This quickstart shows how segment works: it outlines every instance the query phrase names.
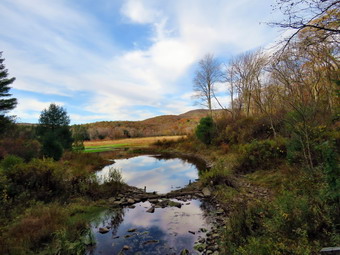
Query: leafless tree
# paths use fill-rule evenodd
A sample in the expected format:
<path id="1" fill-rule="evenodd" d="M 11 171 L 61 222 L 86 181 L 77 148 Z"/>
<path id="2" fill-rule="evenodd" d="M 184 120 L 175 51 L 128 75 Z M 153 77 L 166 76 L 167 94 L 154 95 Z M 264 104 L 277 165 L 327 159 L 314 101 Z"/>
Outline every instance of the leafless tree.
<path id="1" fill-rule="evenodd" d="M 194 77 L 194 91 L 195 93 L 194 98 L 197 99 L 200 104 L 209 109 L 211 116 L 212 114 L 212 99 L 214 98 L 217 100 L 215 93 L 215 84 L 221 80 L 222 74 L 219 63 L 212 54 L 207 54 L 199 61 L 199 65 Z"/>
<path id="2" fill-rule="evenodd" d="M 293 33 L 285 39 L 284 47 L 280 50 L 284 51 L 295 37 L 307 29 L 308 30 L 312 30 L 319 33 L 319 41 L 330 41 L 338 42 L 340 33 L 340 0 L 277 0 L 274 9 L 279 11 L 284 15 L 284 19 L 281 21 L 268 23 L 271 25 L 280 27 L 286 29 L 293 29 Z M 313 38 L 312 34 L 311 38 Z"/>

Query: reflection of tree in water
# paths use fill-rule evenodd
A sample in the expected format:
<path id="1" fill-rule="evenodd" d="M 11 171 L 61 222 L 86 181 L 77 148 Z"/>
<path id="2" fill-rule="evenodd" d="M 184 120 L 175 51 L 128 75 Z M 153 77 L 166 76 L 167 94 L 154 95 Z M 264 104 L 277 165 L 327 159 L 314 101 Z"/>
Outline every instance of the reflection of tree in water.
<path id="1" fill-rule="evenodd" d="M 205 220 L 207 223 L 211 223 L 213 222 L 213 218 L 211 216 L 210 212 L 215 211 L 216 211 L 216 207 L 211 203 L 205 200 L 201 200 L 201 204 L 200 207 L 202 211 L 202 215 Z"/>
<path id="2" fill-rule="evenodd" d="M 111 223 L 112 235 L 116 235 L 119 226 L 123 221 L 125 213 L 123 208 L 121 208 L 114 210 L 111 214 Z"/>

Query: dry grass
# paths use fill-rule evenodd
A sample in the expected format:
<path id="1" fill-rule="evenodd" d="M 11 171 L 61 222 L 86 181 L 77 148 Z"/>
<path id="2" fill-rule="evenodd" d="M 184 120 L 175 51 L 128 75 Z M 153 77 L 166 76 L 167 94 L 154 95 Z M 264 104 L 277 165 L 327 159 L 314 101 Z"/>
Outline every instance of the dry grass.
<path id="1" fill-rule="evenodd" d="M 104 140 L 90 141 L 86 141 L 84 142 L 85 148 L 89 147 L 117 145 L 124 144 L 124 147 L 137 147 L 141 146 L 142 147 L 146 147 L 151 145 L 159 140 L 164 140 L 171 141 L 178 140 L 186 136 L 155 136 L 157 137 L 152 137 L 132 138 L 113 140 Z"/>

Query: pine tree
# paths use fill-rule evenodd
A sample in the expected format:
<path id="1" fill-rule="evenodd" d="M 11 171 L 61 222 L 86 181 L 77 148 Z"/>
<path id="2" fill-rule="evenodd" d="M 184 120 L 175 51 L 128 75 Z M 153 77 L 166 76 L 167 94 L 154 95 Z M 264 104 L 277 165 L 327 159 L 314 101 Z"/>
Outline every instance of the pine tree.
<path id="1" fill-rule="evenodd" d="M 15 81 L 15 77 L 9 78 L 8 77 L 8 71 L 5 67 L 3 63 L 5 59 L 2 58 L 2 52 L 0 52 L 0 135 L 4 134 L 6 131 L 11 125 L 13 121 L 11 117 L 5 116 L 6 113 L 11 110 L 15 108 L 17 104 L 17 99 L 15 98 L 9 98 L 13 95 L 9 94 L 11 87 L 8 86 L 10 85 Z"/>
<path id="2" fill-rule="evenodd" d="M 48 109 L 44 109 L 41 113 L 39 120 L 39 125 L 37 129 L 38 135 L 43 146 L 42 150 L 45 157 L 52 157 L 56 160 L 59 160 L 62 155 L 63 150 L 68 150 L 72 148 L 73 139 L 72 138 L 72 134 L 69 127 L 70 119 L 67 113 L 66 109 L 53 103 L 51 103 Z"/>
<path id="3" fill-rule="evenodd" d="M 9 94 L 9 90 L 12 88 L 8 86 L 11 84 L 15 81 L 15 77 L 9 78 L 8 77 L 8 71 L 5 67 L 3 63 L 5 59 L 2 58 L 2 52 L 0 52 L 0 115 L 3 116 L 10 110 L 14 109 L 16 107 L 17 103 L 17 99 L 15 98 L 7 98 L 12 96 L 13 95 Z M 3 97 L 7 97 L 4 100 Z"/>

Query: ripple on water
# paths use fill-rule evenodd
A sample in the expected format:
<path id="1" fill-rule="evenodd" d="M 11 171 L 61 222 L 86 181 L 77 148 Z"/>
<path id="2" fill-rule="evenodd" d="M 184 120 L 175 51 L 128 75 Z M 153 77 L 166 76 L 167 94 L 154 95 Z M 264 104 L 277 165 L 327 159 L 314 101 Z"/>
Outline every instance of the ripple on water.
<path id="1" fill-rule="evenodd" d="M 91 227 L 97 245 L 86 254 L 117 254 L 124 249 L 124 254 L 179 254 L 181 250 L 188 249 L 193 254 L 200 254 L 193 249 L 194 243 L 200 238 L 205 238 L 205 234 L 200 229 L 210 229 L 211 225 L 207 219 L 203 210 L 204 205 L 198 200 L 192 200 L 184 201 L 175 200 L 183 203 L 181 208 L 174 207 L 156 208 L 154 213 L 149 213 L 145 211 L 152 206 L 149 202 L 145 202 L 137 203 L 135 209 L 127 208 L 123 208 L 113 211 L 109 210 L 100 214 L 95 220 L 91 222 Z M 110 231 L 105 234 L 98 233 L 100 227 L 109 227 Z"/>

